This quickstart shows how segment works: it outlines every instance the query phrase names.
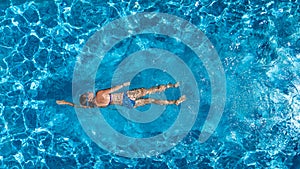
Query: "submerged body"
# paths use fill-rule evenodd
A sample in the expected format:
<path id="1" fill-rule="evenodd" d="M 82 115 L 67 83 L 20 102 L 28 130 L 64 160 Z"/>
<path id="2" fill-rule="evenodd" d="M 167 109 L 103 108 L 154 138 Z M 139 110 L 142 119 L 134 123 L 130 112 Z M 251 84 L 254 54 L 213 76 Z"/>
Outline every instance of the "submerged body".
<path id="1" fill-rule="evenodd" d="M 142 88 L 131 90 L 125 92 L 113 93 L 115 92 L 126 86 L 128 86 L 131 84 L 128 82 L 121 85 L 116 86 L 108 89 L 100 90 L 96 92 L 96 97 L 92 92 L 88 92 L 80 96 L 80 103 L 82 106 L 89 107 L 106 107 L 110 105 L 120 105 L 125 106 L 129 108 L 134 108 L 148 104 L 152 104 L 151 103 L 163 105 L 170 104 L 174 104 L 178 105 L 179 104 L 185 100 L 185 96 L 180 97 L 178 100 L 159 100 L 151 98 L 141 98 L 144 96 L 148 94 L 152 94 L 158 92 L 162 92 L 168 88 L 177 87 L 179 87 L 179 83 L 173 84 L 162 85 L 154 87 L 148 89 Z"/>

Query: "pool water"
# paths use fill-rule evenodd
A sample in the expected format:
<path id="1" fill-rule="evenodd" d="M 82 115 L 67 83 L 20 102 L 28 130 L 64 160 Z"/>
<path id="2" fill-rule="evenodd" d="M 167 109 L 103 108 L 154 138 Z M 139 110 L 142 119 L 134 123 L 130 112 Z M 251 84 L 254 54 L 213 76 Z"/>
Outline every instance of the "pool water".
<path id="1" fill-rule="evenodd" d="M 235 2 L 229 1 L 195 1 L 191 0 L 183 1 L 79 1 L 60 0 L 56 1 L 25 1 L 11 0 L 0 2 L 0 98 L 0 168 L 150 168 L 300 168 L 300 152 L 299 148 L 300 128 L 300 77 L 300 2 L 296 0 L 272 1 L 256 1 L 240 0 Z M 74 69 L 84 45 L 93 34 L 114 20 L 142 12 L 156 12 L 165 13 L 185 19 L 199 28 L 209 39 L 217 51 L 226 75 L 226 104 L 220 123 L 211 137 L 204 143 L 199 143 L 198 138 L 211 104 L 211 83 L 205 67 L 194 52 L 178 39 L 157 34 L 145 34 L 133 36 L 121 41 L 105 55 L 97 73 L 95 81 L 95 89 L 109 88 L 114 71 L 124 58 L 138 51 L 151 48 L 165 49 L 179 56 L 190 68 L 197 81 L 200 100 L 198 116 L 192 130 L 173 148 L 161 154 L 145 158 L 128 158 L 116 155 L 98 146 L 84 131 L 73 107 L 55 105 L 55 100 L 62 99 L 72 101 L 72 82 Z M 110 125 L 117 131 L 128 136 L 137 138 L 150 137 L 167 130 L 177 118 L 179 107 L 171 105 L 166 108 L 159 118 L 148 124 L 140 124 L 128 121 L 118 113 L 115 106 L 101 109 L 101 113 Z M 132 79 L 130 88 L 149 87 L 159 84 L 174 83 L 175 79 L 166 72 L 156 69 L 147 69 L 142 71 Z M 165 94 L 167 99 L 176 99 L 179 95 L 179 89 L 169 89 Z M 147 112 L 151 106 L 139 107 L 140 112 Z"/>

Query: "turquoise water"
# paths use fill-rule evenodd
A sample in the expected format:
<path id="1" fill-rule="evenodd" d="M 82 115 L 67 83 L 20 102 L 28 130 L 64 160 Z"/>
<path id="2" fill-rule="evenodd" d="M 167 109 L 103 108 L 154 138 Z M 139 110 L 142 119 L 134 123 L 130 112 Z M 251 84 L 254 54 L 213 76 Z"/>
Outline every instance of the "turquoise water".
<path id="1" fill-rule="evenodd" d="M 101 1 L 66 1 L 24 2 L 13 0 L 0 3 L 0 101 L 0 168 L 300 168 L 299 146 L 300 130 L 299 98 L 300 82 L 299 78 L 300 46 L 300 1 L 252 1 L 242 0 L 234 2 L 228 1 L 173 1 L 169 2 L 125 1 Z M 181 57 L 191 70 L 196 78 L 200 95 L 200 104 L 197 119 L 192 129 L 180 143 L 165 153 L 148 158 L 132 159 L 118 156 L 103 149 L 91 140 L 82 128 L 74 109 L 70 107 L 56 105 L 54 100 L 61 99 L 72 101 L 72 83 L 74 68 L 82 49 L 89 38 L 102 27 L 119 18 L 140 12 L 158 12 L 171 14 L 187 20 L 198 27 L 211 41 L 218 53 L 226 75 L 226 103 L 222 118 L 214 134 L 206 142 L 201 143 L 197 140 L 211 104 L 211 84 L 205 68 L 192 50 L 176 39 L 161 35 L 144 34 L 124 39 L 106 54 L 96 75 L 95 88 L 99 89 L 110 87 L 113 72 L 124 58 L 137 51 L 153 47 L 168 50 Z M 172 125 L 178 114 L 178 106 L 168 106 L 161 117 L 149 124 L 139 124 L 129 123 L 112 107 L 100 110 L 106 120 L 115 130 L 132 137 L 149 137 L 163 132 Z M 175 81 L 170 75 L 160 70 L 150 69 L 141 72 L 132 79 L 130 88 L 151 86 Z M 166 91 L 166 98 L 171 99 L 178 97 L 178 89 Z M 139 109 L 146 112 L 149 105 Z"/>

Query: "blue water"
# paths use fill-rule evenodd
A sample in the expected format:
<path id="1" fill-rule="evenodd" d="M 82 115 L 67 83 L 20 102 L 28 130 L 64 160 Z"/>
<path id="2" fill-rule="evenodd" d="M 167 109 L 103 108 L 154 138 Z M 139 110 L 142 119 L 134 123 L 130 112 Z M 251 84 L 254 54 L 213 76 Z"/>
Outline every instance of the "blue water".
<path id="1" fill-rule="evenodd" d="M 300 2 L 295 0 L 273 1 L 254 1 L 240 0 L 235 2 L 229 1 L 172 1 L 168 2 L 152 1 L 108 1 L 50 1 L 40 2 L 11 0 L 0 2 L 0 117 L 0 168 L 148 168 L 300 168 L 300 152 L 299 148 L 300 128 L 300 98 L 299 94 L 300 86 Z M 226 74 L 226 103 L 223 115 L 217 129 L 208 141 L 201 143 L 197 141 L 198 137 L 210 106 L 210 80 L 204 67 L 193 52 L 181 42 L 170 37 L 147 34 L 131 37 L 122 41 L 107 53 L 97 73 L 95 88 L 99 89 L 110 87 L 111 77 L 118 64 L 125 58 L 136 51 L 154 47 L 168 50 L 181 57 L 194 73 L 200 90 L 200 110 L 193 128 L 181 142 L 170 150 L 162 154 L 148 158 L 132 159 L 118 156 L 103 149 L 96 144 L 86 135 L 79 122 L 74 108 L 56 105 L 54 100 L 61 99 L 72 101 L 72 76 L 78 56 L 87 41 L 95 32 L 115 19 L 141 12 L 158 12 L 167 13 L 185 19 L 198 27 L 211 41 L 218 53 Z M 113 107 L 103 109 L 101 113 L 115 130 L 132 137 L 148 137 L 163 132 L 172 125 L 178 114 L 178 107 L 170 105 L 158 120 L 148 124 L 125 124 L 124 118 L 117 113 Z M 154 85 L 175 82 L 171 76 L 159 70 L 152 69 L 141 72 L 132 81 L 131 88 L 140 87 L 150 87 Z M 178 90 L 166 91 L 167 98 L 172 99 L 178 95 Z M 146 106 L 139 110 L 146 111 L 150 108 Z"/>

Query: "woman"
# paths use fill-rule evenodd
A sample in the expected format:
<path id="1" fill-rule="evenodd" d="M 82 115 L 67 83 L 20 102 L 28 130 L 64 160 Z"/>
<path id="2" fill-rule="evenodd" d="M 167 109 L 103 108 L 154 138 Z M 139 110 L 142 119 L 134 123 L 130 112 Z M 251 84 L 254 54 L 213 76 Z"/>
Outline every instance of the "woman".
<path id="1" fill-rule="evenodd" d="M 162 92 L 166 90 L 168 88 L 174 88 L 179 87 L 179 83 L 173 84 L 161 85 L 154 87 L 148 89 L 142 88 L 135 89 L 124 92 L 120 92 L 114 93 L 115 92 L 126 86 L 130 86 L 130 82 L 128 82 L 108 89 L 100 90 L 96 92 L 96 96 L 91 92 L 89 92 L 85 93 L 80 96 L 80 106 L 76 105 L 72 103 L 61 100 L 56 101 L 58 105 L 59 104 L 64 104 L 69 105 L 75 107 L 87 108 L 102 107 L 106 107 L 110 105 L 120 105 L 125 106 L 129 108 L 134 108 L 148 104 L 154 103 L 155 104 L 165 105 L 170 104 L 174 104 L 178 105 L 184 101 L 185 101 L 186 97 L 185 96 L 181 96 L 178 100 L 159 100 L 151 98 L 141 98 L 144 96 L 148 94 L 152 94 L 158 92 Z"/>

